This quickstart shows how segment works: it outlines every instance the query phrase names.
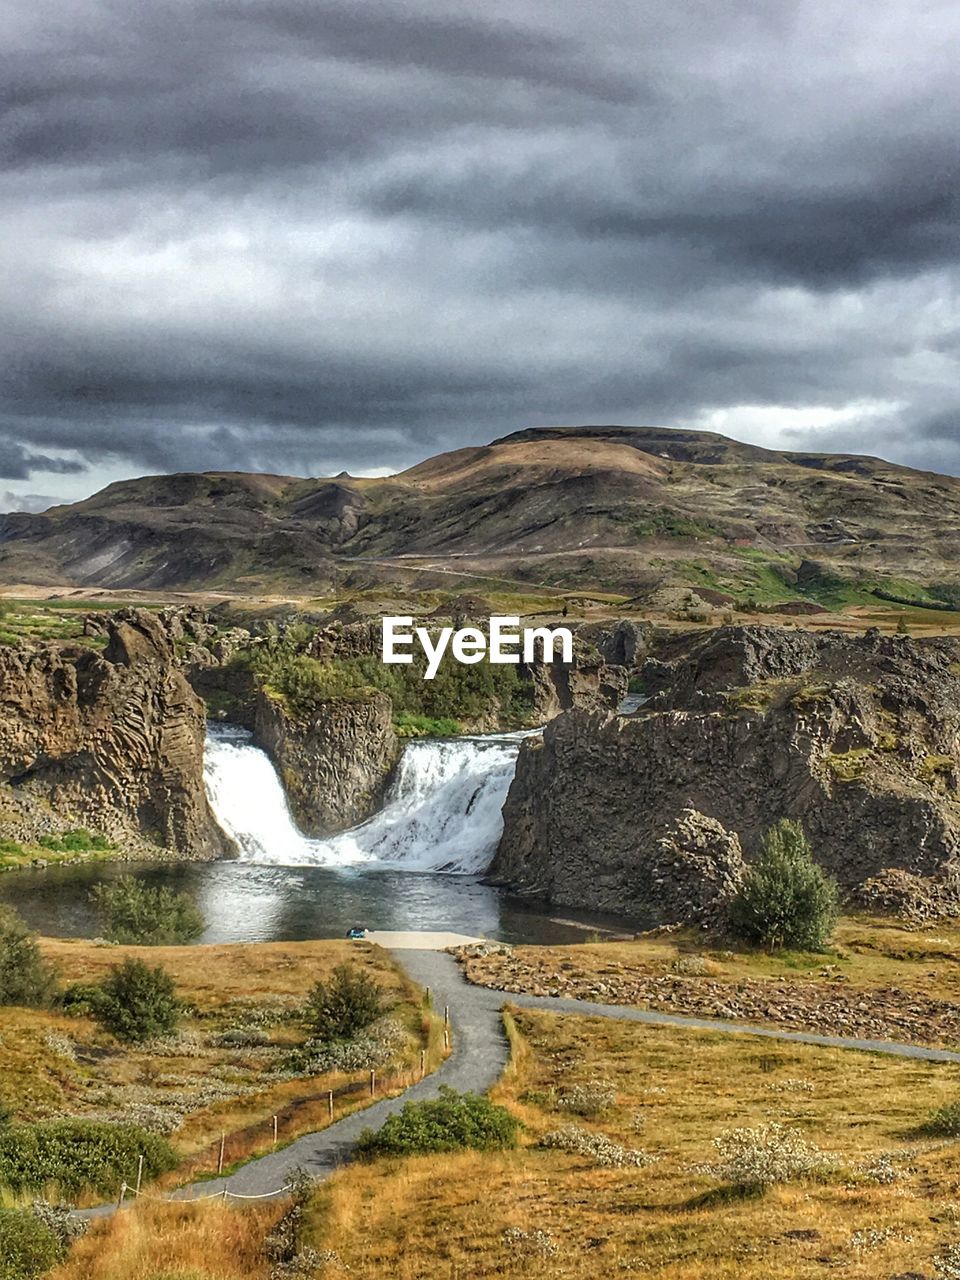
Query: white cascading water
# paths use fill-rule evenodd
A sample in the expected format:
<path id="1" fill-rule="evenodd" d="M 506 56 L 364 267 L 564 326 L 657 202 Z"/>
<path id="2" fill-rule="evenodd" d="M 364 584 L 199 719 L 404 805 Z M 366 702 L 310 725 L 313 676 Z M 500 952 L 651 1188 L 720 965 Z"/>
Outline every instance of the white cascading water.
<path id="1" fill-rule="evenodd" d="M 302 835 L 293 821 L 281 783 L 268 756 L 252 744 L 250 733 L 236 727 L 216 726 L 209 729 L 205 757 L 205 782 L 212 808 L 221 826 L 237 843 L 244 861 L 282 865 L 355 866 L 360 864 L 390 866 L 403 870 L 471 874 L 487 870 L 502 832 L 501 811 L 514 771 L 523 733 L 412 742 L 406 746 L 396 778 L 382 810 L 366 822 L 333 838 L 313 839 Z"/>

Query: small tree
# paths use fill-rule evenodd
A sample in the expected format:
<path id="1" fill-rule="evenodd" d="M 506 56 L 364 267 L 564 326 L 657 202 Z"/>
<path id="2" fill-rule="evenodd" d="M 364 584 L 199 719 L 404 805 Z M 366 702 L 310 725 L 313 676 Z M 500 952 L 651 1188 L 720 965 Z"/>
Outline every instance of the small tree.
<path id="1" fill-rule="evenodd" d="M 837 918 L 837 885 L 815 864 L 802 825 L 788 820 L 782 820 L 765 835 L 760 855 L 748 869 L 729 909 L 729 926 L 734 935 L 747 942 L 763 945 L 772 950 L 786 947 L 813 950 L 821 949 L 830 936 Z"/>
<path id="2" fill-rule="evenodd" d="M 44 961 L 35 937 L 16 913 L 8 907 L 0 906 L 0 1005 L 42 1006 L 49 1002 L 56 990 L 56 972 Z"/>
<path id="3" fill-rule="evenodd" d="M 173 1033 L 176 1029 L 180 1010 L 172 977 L 160 966 L 152 969 L 140 960 L 127 958 L 122 965 L 114 967 L 100 986 L 93 1004 L 93 1013 L 98 1023 L 120 1040 L 131 1043 L 141 1042 Z"/>
<path id="4" fill-rule="evenodd" d="M 89 894 L 100 916 L 102 932 L 109 940 L 126 945 L 176 945 L 194 942 L 203 932 L 206 921 L 193 899 L 187 893 L 177 893 L 166 887 L 150 887 L 127 875 L 114 882 L 97 884 Z"/>
<path id="5" fill-rule="evenodd" d="M 329 982 L 318 981 L 310 991 L 306 1004 L 306 1015 L 312 1029 L 319 1038 L 327 1040 L 352 1038 L 381 1016 L 385 1008 L 383 988 L 368 974 L 351 965 L 341 964 L 336 967 Z"/>

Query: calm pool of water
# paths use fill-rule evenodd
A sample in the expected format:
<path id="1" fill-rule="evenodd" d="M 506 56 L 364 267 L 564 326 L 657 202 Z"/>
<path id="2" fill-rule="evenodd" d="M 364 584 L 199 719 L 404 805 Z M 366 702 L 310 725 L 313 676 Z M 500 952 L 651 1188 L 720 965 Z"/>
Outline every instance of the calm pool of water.
<path id="1" fill-rule="evenodd" d="M 202 864 L 190 863 L 160 865 L 106 864 L 15 872 L 0 876 L 0 899 L 16 908 L 32 928 L 47 936 L 96 937 L 98 924 L 88 898 L 91 885 L 126 873 L 150 883 L 188 891 L 197 899 L 209 924 L 202 942 L 294 941 L 341 936 L 354 925 L 377 929 L 448 930 L 515 943 L 558 943 L 582 941 L 592 932 L 627 933 L 647 926 L 648 922 L 538 908 L 468 876 L 398 872 L 387 870 L 276 866 L 226 861 Z"/>

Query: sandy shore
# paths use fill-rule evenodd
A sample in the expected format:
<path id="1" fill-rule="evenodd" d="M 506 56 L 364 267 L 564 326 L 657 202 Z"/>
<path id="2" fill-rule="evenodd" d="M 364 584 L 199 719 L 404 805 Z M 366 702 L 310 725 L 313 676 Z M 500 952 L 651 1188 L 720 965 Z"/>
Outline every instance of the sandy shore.
<path id="1" fill-rule="evenodd" d="M 388 949 L 434 950 L 441 951 L 451 947 L 486 941 L 484 938 L 452 932 L 408 931 L 383 931 L 371 930 L 366 933 L 366 939 Z"/>

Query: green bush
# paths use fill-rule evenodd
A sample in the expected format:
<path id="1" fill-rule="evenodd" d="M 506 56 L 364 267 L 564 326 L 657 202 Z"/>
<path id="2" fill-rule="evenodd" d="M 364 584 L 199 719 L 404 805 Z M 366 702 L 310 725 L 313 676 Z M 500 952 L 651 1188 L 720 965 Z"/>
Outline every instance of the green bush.
<path id="1" fill-rule="evenodd" d="M 195 941 L 204 931 L 206 921 L 193 899 L 187 893 L 177 893 L 166 887 L 151 887 L 129 876 L 124 876 L 115 881 L 98 883 L 91 891 L 90 898 L 99 913 L 102 934 L 113 942 L 131 945 L 180 945 Z"/>
<path id="2" fill-rule="evenodd" d="M 103 1195 L 114 1195 L 122 1181 L 133 1183 L 137 1174 L 139 1157 L 144 1156 L 144 1176 L 152 1178 L 177 1166 L 176 1154 L 164 1139 L 133 1124 L 115 1124 L 75 1119 L 10 1126 L 0 1130 L 0 1184 L 15 1194 L 39 1191 L 51 1184 L 56 1184 L 64 1195 L 74 1197 L 88 1189 Z"/>
<path id="3" fill-rule="evenodd" d="M 0 1005 L 42 1006 L 48 1003 L 56 992 L 56 972 L 44 961 L 34 936 L 16 913 L 8 907 L 0 905 Z"/>
<path id="4" fill-rule="evenodd" d="M 49 836 L 41 836 L 38 841 L 39 845 L 49 850 L 63 853 L 78 852 L 106 851 L 114 848 L 113 844 L 102 835 L 92 834 L 84 828 L 70 829 L 59 837 Z"/>
<path id="5" fill-rule="evenodd" d="M 152 969 L 140 960 L 127 958 L 120 966 L 115 966 L 96 991 L 92 1001 L 92 1012 L 98 1023 L 121 1041 L 132 1043 L 141 1042 L 171 1034 L 176 1030 L 180 1009 L 172 977 L 160 966 Z"/>
<path id="6" fill-rule="evenodd" d="M 462 731 L 459 721 L 449 718 L 437 718 L 409 713 L 400 713 L 394 720 L 394 727 L 398 736 L 407 738 L 424 737 L 454 737 Z"/>
<path id="7" fill-rule="evenodd" d="M 729 926 L 733 935 L 746 942 L 765 946 L 771 950 L 783 948 L 821 950 L 831 934 L 837 918 L 837 889 L 835 881 L 824 873 L 815 863 L 803 829 L 798 823 L 783 820 L 765 834 L 760 856 L 748 868 L 729 910 Z"/>
<path id="8" fill-rule="evenodd" d="M 357 1152 L 363 1158 L 425 1154 L 471 1149 L 486 1151 L 507 1149 L 516 1146 L 519 1122 L 512 1113 L 483 1096 L 470 1093 L 461 1093 L 442 1085 L 438 1099 L 405 1104 L 402 1111 L 389 1117 L 377 1132 L 365 1128 L 357 1144 Z"/>
<path id="9" fill-rule="evenodd" d="M 403 725 L 403 717 L 424 717 L 427 721 L 452 723 L 475 720 L 497 710 L 501 720 L 524 724 L 531 718 L 533 702 L 533 684 L 522 677 L 516 664 L 492 664 L 487 660 L 469 665 L 459 663 L 447 651 L 433 680 L 425 680 L 426 659 L 421 650 L 414 651 L 412 664 L 385 665 L 376 654 L 321 662 L 298 652 L 285 642 L 264 646 L 237 656 L 236 664 L 252 671 L 266 690 L 281 698 L 296 715 L 313 716 L 324 701 L 331 698 L 366 699 L 377 689 L 391 698 L 394 721 Z"/>
<path id="10" fill-rule="evenodd" d="M 62 1245 L 54 1232 L 30 1212 L 0 1207 L 0 1280 L 36 1280 L 62 1259 L 64 1252 Z"/>
<path id="11" fill-rule="evenodd" d="M 937 1109 L 921 1126 L 922 1132 L 930 1136 L 954 1138 L 960 1137 L 960 1103 L 956 1102 L 946 1104 Z"/>
<path id="12" fill-rule="evenodd" d="M 307 1019 L 315 1035 L 322 1040 L 349 1039 L 357 1035 L 380 1017 L 385 1009 L 384 992 L 381 986 L 368 974 L 352 965 L 342 964 L 335 968 L 329 982 L 318 981 L 308 995 L 305 1010 Z"/>

